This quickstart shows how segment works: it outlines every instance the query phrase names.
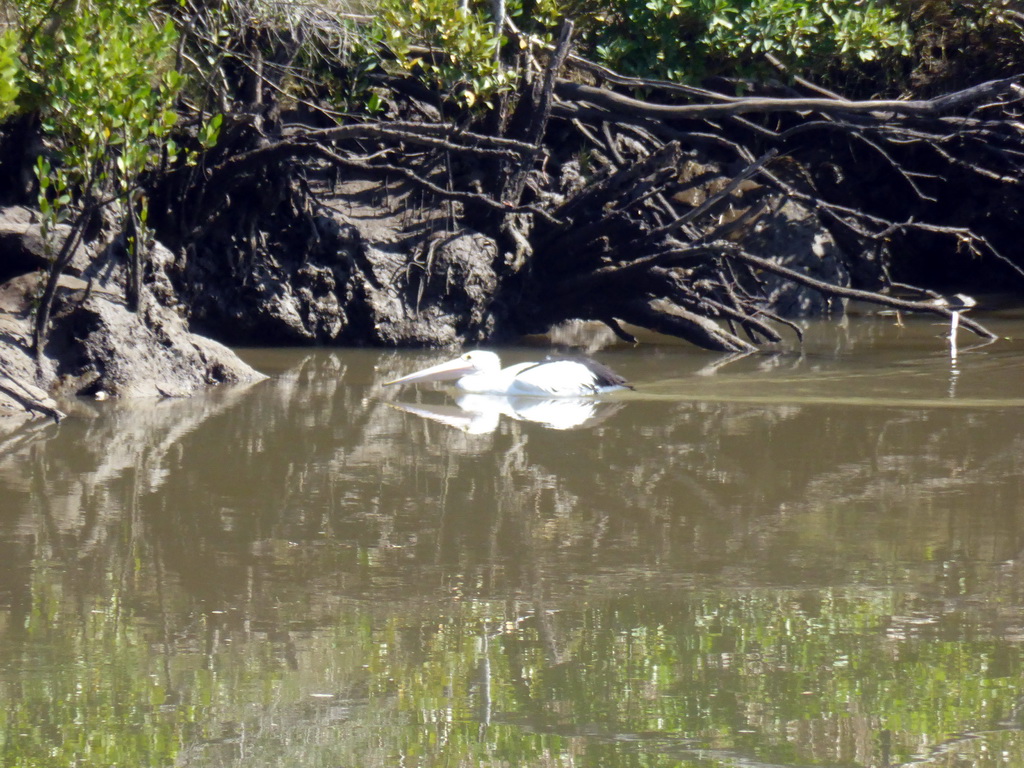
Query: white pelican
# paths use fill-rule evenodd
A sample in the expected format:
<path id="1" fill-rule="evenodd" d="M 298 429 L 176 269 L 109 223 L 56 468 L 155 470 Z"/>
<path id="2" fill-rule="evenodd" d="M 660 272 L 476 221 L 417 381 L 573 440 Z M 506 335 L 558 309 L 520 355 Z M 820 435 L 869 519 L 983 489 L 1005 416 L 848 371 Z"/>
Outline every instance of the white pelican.
<path id="1" fill-rule="evenodd" d="M 456 387 L 466 392 L 478 394 L 496 394 L 509 396 L 556 397 L 576 397 L 600 394 L 633 387 L 620 376 L 601 364 L 586 358 L 562 358 L 550 356 L 543 361 L 522 363 L 502 368 L 498 355 L 492 352 L 478 350 L 465 353 L 457 358 L 385 383 L 385 386 L 418 382 L 456 380 Z"/>

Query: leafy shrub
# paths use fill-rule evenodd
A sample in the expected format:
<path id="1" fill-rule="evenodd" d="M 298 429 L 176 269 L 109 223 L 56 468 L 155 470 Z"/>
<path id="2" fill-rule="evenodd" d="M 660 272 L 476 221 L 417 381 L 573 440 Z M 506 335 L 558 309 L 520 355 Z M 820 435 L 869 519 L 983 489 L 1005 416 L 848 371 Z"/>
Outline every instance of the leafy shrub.
<path id="1" fill-rule="evenodd" d="M 910 32 L 904 9 L 869 0 L 532 0 L 508 0 L 507 13 L 523 29 L 548 40 L 562 15 L 576 20 L 579 50 L 618 70 L 646 77 L 693 80 L 710 75 L 753 75 L 765 67 L 765 54 L 770 54 L 795 71 L 876 60 L 884 54 L 905 55 L 910 49 Z M 458 97 L 465 105 L 487 98 L 511 84 L 499 55 L 505 43 L 479 0 L 467 11 L 460 10 L 453 0 L 382 0 L 374 26 L 374 38 L 394 56 L 394 68 L 412 73 L 434 87 Z"/>
<path id="2" fill-rule="evenodd" d="M 48 241 L 56 223 L 69 219 L 73 229 L 52 262 L 37 314 L 34 345 L 38 353 L 43 347 L 55 285 L 92 213 L 110 205 L 124 226 L 130 259 L 129 302 L 136 306 L 141 285 L 141 261 L 146 231 L 146 202 L 138 185 L 141 175 L 174 152 L 170 134 L 178 119 L 172 104 L 182 79 L 172 67 L 177 31 L 169 18 L 156 13 L 151 0 L 80 0 L 74 4 L 44 0 L 13 0 L 20 60 L 16 68 L 17 109 L 39 115 L 46 150 L 35 162 L 43 229 Z"/>
<path id="3" fill-rule="evenodd" d="M 1024 19 L 1015 0 L 959 0 L 953 3 L 948 0 L 900 0 L 903 14 L 908 20 L 912 36 L 913 54 L 907 72 L 908 87 L 923 93 L 939 93 L 969 85 L 983 80 L 1010 76 L 1024 70 Z"/>
<path id="4" fill-rule="evenodd" d="M 53 3 L 36 0 L 19 0 L 16 5 L 21 29 L 22 64 L 20 82 L 22 109 L 38 111 L 53 162 L 46 158 L 36 167 L 50 178 L 46 180 L 60 198 L 64 193 L 85 194 L 104 190 L 123 196 L 135 183 L 136 178 L 149 165 L 158 160 L 177 118 L 172 102 L 180 83 L 180 75 L 169 67 L 177 34 L 172 21 L 149 16 L 151 3 L 146 0 L 94 0 L 78 4 L 78 13 L 52 17 Z"/>
<path id="5" fill-rule="evenodd" d="M 13 30 L 8 30 L 0 34 L 0 119 L 6 118 L 17 111 L 16 100 L 20 92 L 17 82 L 20 69 L 18 55 L 20 46 L 17 33 Z"/>
<path id="6" fill-rule="evenodd" d="M 764 54 L 770 54 L 797 71 L 839 62 L 870 61 L 889 51 L 908 52 L 910 42 L 908 26 L 896 9 L 868 0 L 694 0 L 613 0 L 592 13 L 586 36 L 599 59 L 615 68 L 640 75 L 685 80 L 716 74 L 732 75 L 753 73 L 764 63 Z"/>
<path id="7" fill-rule="evenodd" d="M 482 12 L 461 9 L 451 0 L 382 0 L 371 37 L 393 55 L 395 64 L 402 70 L 413 73 L 435 88 L 453 97 L 463 106 L 471 107 L 478 102 L 487 103 L 494 95 L 511 86 L 512 73 L 501 64 L 500 53 L 504 39 L 497 34 L 494 23 Z"/>

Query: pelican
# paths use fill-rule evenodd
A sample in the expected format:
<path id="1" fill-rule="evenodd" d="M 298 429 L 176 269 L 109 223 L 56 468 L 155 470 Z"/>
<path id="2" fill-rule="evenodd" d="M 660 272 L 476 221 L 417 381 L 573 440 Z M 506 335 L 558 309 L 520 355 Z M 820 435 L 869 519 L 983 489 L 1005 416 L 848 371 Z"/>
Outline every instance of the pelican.
<path id="1" fill-rule="evenodd" d="M 455 380 L 456 387 L 468 393 L 537 397 L 574 397 L 595 395 L 625 389 L 633 389 L 626 380 L 603 365 L 586 358 L 566 358 L 551 356 L 540 362 L 526 362 L 502 368 L 499 356 L 492 352 L 476 350 L 468 352 L 454 359 L 385 383 L 386 386 L 419 382 Z"/>

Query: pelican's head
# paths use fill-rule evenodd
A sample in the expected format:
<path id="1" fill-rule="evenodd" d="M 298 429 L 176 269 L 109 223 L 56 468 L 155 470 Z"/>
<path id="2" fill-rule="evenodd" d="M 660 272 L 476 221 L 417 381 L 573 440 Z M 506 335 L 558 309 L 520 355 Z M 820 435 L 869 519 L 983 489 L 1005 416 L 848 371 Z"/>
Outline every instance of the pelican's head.
<path id="1" fill-rule="evenodd" d="M 500 370 L 500 360 L 497 354 L 487 351 L 475 350 L 466 353 L 454 359 L 385 383 L 384 386 L 420 382 L 457 380 L 465 376 L 481 373 L 490 373 Z"/>

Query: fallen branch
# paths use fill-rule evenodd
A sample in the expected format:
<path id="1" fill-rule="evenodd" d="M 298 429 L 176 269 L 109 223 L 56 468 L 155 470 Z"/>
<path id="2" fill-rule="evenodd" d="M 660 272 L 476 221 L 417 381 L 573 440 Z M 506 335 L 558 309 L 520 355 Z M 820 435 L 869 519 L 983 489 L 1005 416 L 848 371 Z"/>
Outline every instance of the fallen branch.
<path id="1" fill-rule="evenodd" d="M 886 113 L 909 116 L 936 117 L 1013 93 L 1011 88 L 1019 83 L 1024 74 L 977 85 L 957 92 L 925 100 L 884 100 L 850 101 L 821 98 L 786 98 L 754 97 L 738 98 L 724 103 L 675 105 L 648 102 L 604 89 L 564 80 L 557 82 L 556 93 L 563 99 L 587 103 L 619 113 L 625 113 L 660 119 L 689 119 L 712 120 L 736 115 L 751 114 L 814 112 L 822 114 L 871 114 Z"/>
<path id="2" fill-rule="evenodd" d="M 939 315 L 951 320 L 954 313 L 950 308 L 934 301 L 917 301 L 898 298 L 875 292 L 839 286 L 816 279 L 745 251 L 734 243 L 719 241 L 711 245 L 721 249 L 723 255 L 814 289 L 826 295 L 858 300 L 899 309 L 923 312 Z M 960 316 L 960 323 L 982 338 L 995 339 L 999 337 L 971 319 Z"/>
<path id="3" fill-rule="evenodd" d="M 17 403 L 28 412 L 37 412 L 59 423 L 66 415 L 55 407 L 50 399 L 45 393 L 34 386 L 30 387 L 19 381 L 7 373 L 3 372 L 10 384 L 0 383 L 0 392 L 6 395 Z"/>

